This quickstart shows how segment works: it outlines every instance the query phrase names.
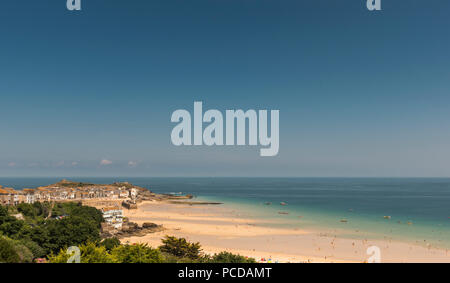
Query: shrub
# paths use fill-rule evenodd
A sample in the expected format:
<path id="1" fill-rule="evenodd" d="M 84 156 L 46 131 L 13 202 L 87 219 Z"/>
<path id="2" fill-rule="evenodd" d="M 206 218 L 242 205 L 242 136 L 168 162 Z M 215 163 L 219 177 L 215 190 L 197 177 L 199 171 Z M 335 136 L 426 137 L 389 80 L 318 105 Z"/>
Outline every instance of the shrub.
<path id="1" fill-rule="evenodd" d="M 107 251 L 110 251 L 121 244 L 120 240 L 118 238 L 112 237 L 114 238 L 107 238 L 100 242 L 99 245 L 105 247 Z"/>
<path id="2" fill-rule="evenodd" d="M 113 261 L 111 256 L 103 246 L 99 247 L 95 245 L 95 243 L 90 242 L 79 246 L 80 252 L 80 263 L 112 263 Z M 57 255 L 51 254 L 49 257 L 49 262 L 54 263 L 67 263 L 72 256 L 74 256 L 74 252 L 70 253 L 69 254 L 68 249 L 61 249 Z M 70 261 L 73 262 L 75 261 Z"/>
<path id="3" fill-rule="evenodd" d="M 36 216 L 36 213 L 32 205 L 31 204 L 21 203 L 17 206 L 17 208 L 18 212 L 22 213 L 25 216 L 31 217 Z"/>
<path id="4" fill-rule="evenodd" d="M 201 248 L 200 243 L 189 243 L 186 239 L 182 238 L 178 238 L 171 236 L 166 236 L 162 241 L 163 245 L 159 247 L 162 252 L 170 254 L 181 258 L 185 257 L 191 259 L 198 259 L 200 256 Z"/>
<path id="5" fill-rule="evenodd" d="M 19 263 L 20 259 L 19 255 L 16 250 L 13 243 L 7 239 L 3 237 L 0 237 L 0 262 L 3 263 Z"/>
<path id="6" fill-rule="evenodd" d="M 79 216 L 71 216 L 58 220 L 48 220 L 47 224 L 42 232 L 46 234 L 48 238 L 44 240 L 44 246 L 49 251 L 58 252 L 62 248 L 72 246 L 77 246 L 89 242 L 95 242 L 100 240 L 99 232 L 100 232 L 96 222 Z"/>
<path id="7" fill-rule="evenodd" d="M 17 220 L 15 217 L 11 216 L 0 216 L 0 234 L 2 234 L 9 237 L 13 237 L 18 235 L 20 231 L 24 228 L 25 222 L 21 220 Z"/>
<path id="8" fill-rule="evenodd" d="M 229 252 L 221 252 L 218 254 L 214 254 L 209 262 L 216 263 L 256 263 L 255 259 L 251 258 L 247 258 L 243 256 L 237 254 L 233 254 Z"/>
<path id="9" fill-rule="evenodd" d="M 46 251 L 36 243 L 30 240 L 29 240 L 23 239 L 25 240 L 20 240 L 20 243 L 26 247 L 30 250 L 33 256 L 33 259 L 38 258 L 45 257 L 46 255 Z"/>
<path id="10" fill-rule="evenodd" d="M 33 253 L 24 245 L 19 242 L 15 242 L 14 245 L 14 247 L 19 257 L 19 262 L 22 263 L 32 263 L 34 258 L 33 255 Z"/>
<path id="11" fill-rule="evenodd" d="M 81 203 L 70 202 L 66 203 L 59 203 L 54 206 L 52 212 L 52 217 L 59 216 L 76 216 L 84 218 L 87 220 L 91 220 L 95 222 L 100 227 L 103 220 L 103 215 L 101 211 L 93 207 L 88 206 L 84 206 L 83 207 Z"/>
<path id="12" fill-rule="evenodd" d="M 112 257 L 114 262 L 121 263 L 159 263 L 163 262 L 163 258 L 160 251 L 158 249 L 154 249 L 150 247 L 146 244 L 135 244 L 131 245 L 125 244 L 127 245 L 121 245 L 114 248 L 111 252 Z"/>
<path id="13" fill-rule="evenodd" d="M 0 237 L 0 262 L 15 263 L 29 263 L 33 262 L 34 257 L 31 251 L 20 241 L 11 239 L 7 237 Z"/>
<path id="14" fill-rule="evenodd" d="M 0 205 L 0 217 L 9 216 L 9 215 L 7 207 L 3 206 Z"/>

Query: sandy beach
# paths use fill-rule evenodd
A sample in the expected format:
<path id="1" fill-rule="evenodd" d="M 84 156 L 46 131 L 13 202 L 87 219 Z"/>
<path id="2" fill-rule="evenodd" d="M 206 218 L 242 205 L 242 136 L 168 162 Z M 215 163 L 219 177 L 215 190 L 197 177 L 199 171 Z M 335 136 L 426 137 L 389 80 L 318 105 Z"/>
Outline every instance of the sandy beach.
<path id="1" fill-rule="evenodd" d="M 327 232 L 310 231 L 295 227 L 289 228 L 273 228 L 263 224 L 261 220 L 254 219 L 224 205 L 194 205 L 176 204 L 156 202 L 142 202 L 137 209 L 124 211 L 125 216 L 131 221 L 139 224 L 150 222 L 163 225 L 166 230 L 139 237 L 131 237 L 122 239 L 122 243 L 147 243 L 155 248 L 161 244 L 161 239 L 166 235 L 186 238 L 190 241 L 200 242 L 205 253 L 213 254 L 222 251 L 228 251 L 254 258 L 258 261 L 285 262 L 367 262 L 371 256 L 367 254 L 367 249 L 372 246 L 379 246 L 381 262 L 450 262 L 450 255 L 447 250 L 427 246 L 389 240 L 369 239 L 352 239 L 341 236 L 335 231 L 331 230 Z"/>

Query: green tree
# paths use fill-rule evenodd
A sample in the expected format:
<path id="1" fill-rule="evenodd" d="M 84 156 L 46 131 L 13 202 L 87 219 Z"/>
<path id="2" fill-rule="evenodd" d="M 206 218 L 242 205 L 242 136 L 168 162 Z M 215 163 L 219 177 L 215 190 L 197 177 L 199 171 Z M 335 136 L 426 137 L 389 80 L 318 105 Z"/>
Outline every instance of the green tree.
<path id="1" fill-rule="evenodd" d="M 71 216 L 58 220 L 49 220 L 43 228 L 47 231 L 40 231 L 47 236 L 42 240 L 42 246 L 49 251 L 57 252 L 62 248 L 72 246 L 78 246 L 84 243 L 91 242 L 96 242 L 100 240 L 99 232 L 100 232 L 96 222 L 79 216 Z"/>
<path id="2" fill-rule="evenodd" d="M 5 238 L 6 237 L 0 237 L 0 262 L 3 263 L 19 263 L 20 259 L 19 255 L 16 250 L 13 243 Z"/>
<path id="3" fill-rule="evenodd" d="M 50 247 L 51 247 L 50 241 L 52 237 L 50 237 L 46 224 L 43 224 L 32 227 L 25 227 L 25 228 L 21 230 L 20 238 L 26 240 L 32 241 L 38 245 L 43 249 L 45 254 L 49 254 L 51 251 Z"/>
<path id="4" fill-rule="evenodd" d="M 19 257 L 20 263 L 32 263 L 34 258 L 33 254 L 26 246 L 22 244 L 18 241 L 15 241 L 14 243 L 13 241 L 14 247 Z"/>
<path id="5" fill-rule="evenodd" d="M 197 259 L 200 257 L 201 248 L 200 243 L 192 243 L 188 242 L 185 238 L 178 238 L 171 236 L 166 236 L 162 241 L 163 245 L 158 248 L 163 252 L 182 258 Z"/>
<path id="6" fill-rule="evenodd" d="M 120 246 L 121 243 L 119 239 L 114 237 L 112 238 L 107 238 L 103 240 L 99 243 L 100 246 L 104 246 L 108 252 L 109 251 L 110 251 L 116 247 Z"/>
<path id="7" fill-rule="evenodd" d="M 85 218 L 92 221 L 96 223 L 99 228 L 101 227 L 101 223 L 104 221 L 103 217 L 103 213 L 99 210 L 93 207 L 85 206 L 77 206 L 71 211 L 69 215 L 72 216 L 77 216 Z"/>
<path id="8" fill-rule="evenodd" d="M 5 206 L 1 206 L 0 204 L 0 217 L 10 216 L 9 215 L 8 210 Z"/>
<path id="9" fill-rule="evenodd" d="M 52 212 L 52 216 L 56 217 L 57 216 L 77 216 L 82 217 L 95 222 L 100 227 L 103 220 L 103 215 L 101 211 L 93 207 L 88 206 L 84 206 L 83 207 L 81 203 L 70 202 L 66 203 L 58 203 L 54 205 Z"/>
<path id="10" fill-rule="evenodd" d="M 36 243 L 30 240 L 27 239 L 24 239 L 20 240 L 20 242 L 23 246 L 27 247 L 31 252 L 33 256 L 33 259 L 37 258 L 41 258 L 46 256 L 47 254 L 45 250 Z"/>
<path id="11" fill-rule="evenodd" d="M 36 210 L 35 210 L 33 205 L 31 204 L 24 203 L 20 203 L 17 207 L 18 212 L 22 213 L 22 215 L 29 217 L 36 217 L 37 215 Z"/>
<path id="12" fill-rule="evenodd" d="M 16 240 L 4 236 L 0 238 L 0 262 L 13 263 L 29 263 L 33 262 L 33 255 L 31 251 L 24 245 L 20 241 Z"/>
<path id="13" fill-rule="evenodd" d="M 163 263 L 163 257 L 158 249 L 154 249 L 150 247 L 146 244 L 135 244 L 131 245 L 125 244 L 127 245 L 121 245 L 114 248 L 111 252 L 112 257 L 115 263 Z"/>
<path id="14" fill-rule="evenodd" d="M 254 258 L 247 258 L 243 256 L 237 254 L 233 254 L 229 252 L 221 252 L 218 254 L 214 254 L 211 258 L 209 262 L 214 263 L 254 263 L 256 262 Z"/>
<path id="15" fill-rule="evenodd" d="M 101 246 L 96 246 L 94 242 L 90 242 L 79 246 L 80 252 L 80 263 L 113 263 L 112 256 L 108 252 L 105 247 Z M 61 249 L 57 255 L 51 254 L 49 257 L 49 262 L 54 263 L 67 263 L 70 257 L 74 255 L 73 253 L 68 253 L 67 249 Z"/>
<path id="16" fill-rule="evenodd" d="M 9 214 L 3 215 L 3 211 L 0 211 L 0 234 L 7 235 L 5 236 L 12 237 L 17 236 L 19 233 L 23 228 L 25 224 L 25 222 L 21 220 L 19 220 L 12 216 L 7 215 Z"/>

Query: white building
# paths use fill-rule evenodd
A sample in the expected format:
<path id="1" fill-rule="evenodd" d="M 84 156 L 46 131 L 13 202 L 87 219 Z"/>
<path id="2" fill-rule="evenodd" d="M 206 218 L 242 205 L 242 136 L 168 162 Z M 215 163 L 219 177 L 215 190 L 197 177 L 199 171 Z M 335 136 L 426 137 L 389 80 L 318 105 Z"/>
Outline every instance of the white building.
<path id="1" fill-rule="evenodd" d="M 125 190 L 126 191 L 121 191 L 119 194 L 119 198 L 128 198 L 129 194 L 129 192 Z"/>
<path id="2" fill-rule="evenodd" d="M 25 202 L 29 204 L 33 204 L 36 201 L 35 196 L 34 194 L 26 194 L 26 197 Z"/>
<path id="3" fill-rule="evenodd" d="M 116 207 L 108 207 L 102 209 L 103 217 L 106 223 L 112 226 L 116 229 L 120 229 L 122 228 L 123 220 L 123 210 Z"/>
<path id="4" fill-rule="evenodd" d="M 132 199 L 136 199 L 137 195 L 137 191 L 136 188 L 132 188 L 130 191 L 130 196 Z"/>

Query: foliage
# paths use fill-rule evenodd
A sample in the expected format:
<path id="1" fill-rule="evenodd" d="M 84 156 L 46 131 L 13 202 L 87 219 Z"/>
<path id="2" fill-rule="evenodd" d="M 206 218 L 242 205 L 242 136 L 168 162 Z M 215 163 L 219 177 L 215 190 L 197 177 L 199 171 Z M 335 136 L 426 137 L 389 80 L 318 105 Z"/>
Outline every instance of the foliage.
<path id="1" fill-rule="evenodd" d="M 220 252 L 219 254 L 215 254 L 212 256 L 205 254 L 200 254 L 196 259 L 185 257 L 178 257 L 174 255 L 166 253 L 163 253 L 164 258 L 164 262 L 169 263 L 256 263 L 255 259 L 242 256 L 237 254 L 233 254 L 229 252 Z"/>
<path id="2" fill-rule="evenodd" d="M 34 204 L 19 204 L 17 210 L 26 217 L 26 221 L 19 220 L 9 214 L 6 207 L 0 206 L 0 234 L 8 237 L 19 242 L 14 242 L 15 252 L 19 257 L 18 262 L 27 262 L 34 258 L 46 256 L 52 252 L 57 252 L 64 247 L 73 246 L 77 246 L 89 242 L 96 242 L 100 240 L 100 229 L 103 218 L 102 213 L 98 210 L 92 207 L 82 206 L 77 203 L 63 203 L 55 205 L 55 216 L 68 215 L 61 219 L 44 219 L 48 215 L 49 207 L 49 203 L 36 203 Z M 10 258 L 15 258 L 14 252 Z M 9 257 L 4 256 L 5 260 Z"/>
<path id="3" fill-rule="evenodd" d="M 186 239 L 182 238 L 178 238 L 171 236 L 166 236 L 162 239 L 163 245 L 158 248 L 163 252 L 170 254 L 180 258 L 198 259 L 200 256 L 201 248 L 200 243 L 189 243 Z"/>
<path id="4" fill-rule="evenodd" d="M 8 208 L 4 206 L 0 206 L 0 217 L 2 217 L 9 216 L 8 209 Z"/>
<path id="5" fill-rule="evenodd" d="M 104 246 L 105 247 L 107 251 L 111 251 L 114 248 L 118 246 L 120 246 L 121 243 L 119 239 L 114 237 L 112 238 L 107 238 L 103 240 L 99 243 L 100 246 Z"/>
<path id="6" fill-rule="evenodd" d="M 19 204 L 14 213 L 21 212 L 25 217 L 25 221 L 16 219 L 6 207 L 0 206 L 0 262 L 32 262 L 37 259 L 47 257 L 51 263 L 65 263 L 72 255 L 67 253 L 67 247 L 76 246 L 80 248 L 81 263 L 157 263 L 161 262 L 180 263 L 252 263 L 256 261 L 252 258 L 248 258 L 227 252 L 223 252 L 211 256 L 201 253 L 200 243 L 190 243 L 186 239 L 169 236 L 165 236 L 159 249 L 154 249 L 145 244 L 121 245 L 118 238 L 110 238 L 100 241 L 100 230 L 101 224 L 104 220 L 101 212 L 93 207 L 83 206 L 79 203 L 56 203 L 52 209 L 52 216 L 64 216 L 60 218 L 47 219 L 50 209 L 50 203 L 37 203 L 33 204 Z"/>
<path id="7" fill-rule="evenodd" d="M 45 257 L 47 253 L 46 252 L 43 248 L 38 245 L 37 243 L 27 239 L 19 240 L 21 241 L 19 242 L 24 246 L 28 248 L 32 254 L 33 258 L 33 259 Z"/>
<path id="8" fill-rule="evenodd" d="M 32 204 L 22 203 L 20 203 L 17 207 L 18 212 L 22 213 L 24 216 L 33 218 L 40 217 L 45 217 L 48 215 L 49 209 L 49 203 L 44 203 L 36 202 Z"/>
<path id="9" fill-rule="evenodd" d="M 221 252 L 218 254 L 214 254 L 208 261 L 208 262 L 213 263 L 254 263 L 256 262 L 254 258 L 247 258 L 243 256 L 237 254 L 233 254 L 229 252 Z"/>
<path id="10" fill-rule="evenodd" d="M 3 263 L 19 263 L 20 259 L 19 255 L 16 250 L 13 243 L 6 238 L 4 237 L 0 237 L 0 262 Z"/>
<path id="11" fill-rule="evenodd" d="M 11 239 L 7 237 L 0 237 L 0 262 L 11 263 L 29 263 L 33 262 L 33 255 L 31 251 L 24 245 L 19 241 Z"/>
<path id="12" fill-rule="evenodd" d="M 12 237 L 19 234 L 19 233 L 25 224 L 25 222 L 14 217 L 9 215 L 7 209 L 2 207 L 2 209 L 0 209 L 0 234 L 2 234 L 9 237 Z"/>
<path id="13" fill-rule="evenodd" d="M 113 248 L 110 253 L 104 246 L 91 242 L 79 246 L 80 252 L 80 262 L 83 263 L 159 263 L 163 262 L 163 258 L 159 250 L 148 247 L 146 244 L 126 245 L 120 245 Z M 49 257 L 49 262 L 54 263 L 67 263 L 69 259 L 73 254 L 68 254 L 66 249 L 61 249 L 58 254 L 51 254 Z"/>
<path id="14" fill-rule="evenodd" d="M 70 203 L 59 203 L 54 206 L 52 212 L 52 217 L 65 216 L 78 216 L 83 217 L 96 222 L 99 228 L 103 220 L 103 216 L 101 212 L 97 209 L 93 207 L 88 206 L 84 206 L 80 203 L 68 202 Z"/>
<path id="15" fill-rule="evenodd" d="M 49 220 L 44 227 L 47 237 L 43 241 L 37 238 L 38 244 L 42 242 L 42 247 L 46 248 L 49 251 L 55 252 L 64 247 L 75 246 L 91 241 L 92 242 L 99 241 L 100 237 L 99 235 L 100 231 L 96 222 L 80 216 L 71 216 L 58 220 Z"/>
<path id="16" fill-rule="evenodd" d="M 33 258 L 33 253 L 24 245 L 19 242 L 14 242 L 14 246 L 16 251 L 19 256 L 20 260 L 19 262 L 24 263 L 29 263 L 33 262 L 34 256 Z"/>
<path id="17" fill-rule="evenodd" d="M 167 263 L 209 263 L 211 262 L 211 258 L 207 255 L 201 255 L 197 258 L 196 259 L 185 257 L 178 257 L 174 255 L 168 253 L 164 253 L 164 251 L 162 254 L 164 258 L 164 262 Z"/>
<path id="18" fill-rule="evenodd" d="M 58 216 L 63 215 L 68 215 L 61 219 L 47 219 L 43 218 L 48 214 L 49 204 L 19 204 L 18 209 L 21 213 L 27 216 L 27 221 L 18 220 L 14 217 L 9 215 L 6 207 L 0 207 L 0 233 L 14 239 L 27 241 L 26 247 L 32 250 L 34 257 L 46 255 L 52 252 L 57 252 L 62 248 L 68 246 L 79 245 L 91 241 L 100 241 L 100 229 L 103 218 L 102 213 L 97 209 L 92 207 L 82 206 L 77 203 L 62 203 L 55 205 L 54 213 Z"/>
<path id="19" fill-rule="evenodd" d="M 108 252 L 105 247 L 101 246 L 96 246 L 96 244 L 92 242 L 87 243 L 79 246 L 80 252 L 80 263 L 112 263 L 113 261 L 112 257 Z M 68 249 L 61 249 L 57 255 L 51 254 L 49 257 L 49 262 L 54 263 L 67 263 L 70 258 L 75 254 L 73 253 L 68 253 Z"/>
<path id="20" fill-rule="evenodd" d="M 121 245 L 113 249 L 111 252 L 114 262 L 121 263 L 159 263 L 163 262 L 163 257 L 158 249 L 154 249 L 150 247 L 146 244 L 135 244 L 131 245 L 127 244 L 125 245 Z"/>

